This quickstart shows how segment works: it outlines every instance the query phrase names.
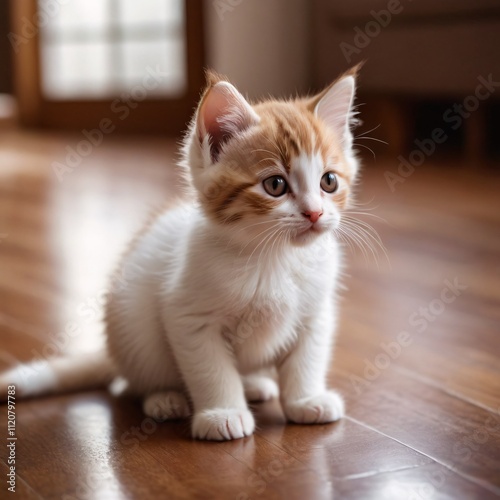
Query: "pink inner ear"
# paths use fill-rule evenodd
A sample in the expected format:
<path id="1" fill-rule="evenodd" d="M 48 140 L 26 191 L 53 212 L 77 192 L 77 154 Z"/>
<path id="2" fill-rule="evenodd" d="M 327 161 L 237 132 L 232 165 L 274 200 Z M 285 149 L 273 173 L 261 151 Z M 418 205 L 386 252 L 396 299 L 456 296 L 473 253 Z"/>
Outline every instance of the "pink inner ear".
<path id="1" fill-rule="evenodd" d="M 355 79 L 351 76 L 347 76 L 332 86 L 319 102 L 316 107 L 315 113 L 327 123 L 337 133 L 341 140 L 346 140 L 349 136 L 349 121 L 351 117 L 351 111 L 355 89 Z"/>
<path id="2" fill-rule="evenodd" d="M 230 107 L 227 97 L 214 88 L 208 94 L 202 107 L 201 112 L 205 134 L 200 134 L 201 141 L 204 135 L 209 133 L 211 140 L 211 146 L 212 158 L 215 162 L 219 154 L 222 146 L 231 136 L 230 132 L 223 123 L 224 116 L 228 114 Z"/>
<path id="3" fill-rule="evenodd" d="M 210 139 L 211 157 L 214 162 L 218 159 L 222 146 L 232 137 L 239 132 L 241 132 L 260 120 L 251 107 L 243 97 L 232 85 L 227 82 L 219 82 L 209 90 L 203 102 L 199 112 L 198 123 L 198 136 L 201 143 L 208 133 Z"/>

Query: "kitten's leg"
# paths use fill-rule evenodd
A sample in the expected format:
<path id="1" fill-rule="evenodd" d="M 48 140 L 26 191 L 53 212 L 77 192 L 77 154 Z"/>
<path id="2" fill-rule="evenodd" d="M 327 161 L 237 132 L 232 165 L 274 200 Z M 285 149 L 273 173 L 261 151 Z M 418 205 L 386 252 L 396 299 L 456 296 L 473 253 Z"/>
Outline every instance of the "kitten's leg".
<path id="1" fill-rule="evenodd" d="M 279 392 L 278 385 L 270 376 L 260 372 L 243 376 L 243 384 L 247 401 L 256 402 L 261 402 L 270 400 L 278 396 Z"/>
<path id="2" fill-rule="evenodd" d="M 329 366 L 331 346 L 331 340 L 333 336 L 334 318 L 333 307 L 330 300 L 321 307 L 317 314 L 305 321 L 296 345 L 283 362 L 279 368 L 280 386 L 282 407 L 288 419 L 297 423 L 324 423 L 339 420 L 344 414 L 344 404 L 340 395 L 334 391 L 326 390 L 326 379 Z"/>
<path id="3" fill-rule="evenodd" d="M 158 392 L 151 394 L 144 399 L 143 404 L 143 410 L 146 415 L 153 418 L 158 421 L 162 421 L 172 419 L 178 419 L 190 416 L 190 408 L 187 400 L 185 396 L 182 392 L 170 390 L 172 391 Z"/>
<path id="4" fill-rule="evenodd" d="M 184 325 L 182 329 L 170 326 L 169 338 L 185 383 L 190 394 L 194 407 L 194 415 L 192 425 L 193 436 L 200 439 L 217 440 L 228 440 L 241 438 L 252 434 L 255 426 L 254 419 L 247 406 L 241 377 L 236 368 L 234 358 L 222 336 L 220 327 L 207 323 Z"/>

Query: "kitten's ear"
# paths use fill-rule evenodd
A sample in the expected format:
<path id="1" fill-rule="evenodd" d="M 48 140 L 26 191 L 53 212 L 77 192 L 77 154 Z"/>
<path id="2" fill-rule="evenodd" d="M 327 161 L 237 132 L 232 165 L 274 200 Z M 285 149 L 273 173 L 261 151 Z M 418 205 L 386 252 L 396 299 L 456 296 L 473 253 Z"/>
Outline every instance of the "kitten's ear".
<path id="1" fill-rule="evenodd" d="M 214 81 L 213 75 L 209 75 L 209 86 L 202 99 L 199 107 L 197 121 L 197 135 L 202 145 L 207 135 L 210 146 L 211 158 L 213 162 L 217 161 L 223 145 L 234 136 L 259 122 L 259 117 L 250 105 L 234 86 L 226 81 Z"/>
<path id="2" fill-rule="evenodd" d="M 358 65 L 348 71 L 317 96 L 311 100 L 309 104 L 314 114 L 323 120 L 330 128 L 334 130 L 344 145 L 350 147 L 352 144 L 352 135 L 349 127 L 353 124 L 353 103 L 355 95 L 356 83 L 356 78 L 360 65 Z"/>

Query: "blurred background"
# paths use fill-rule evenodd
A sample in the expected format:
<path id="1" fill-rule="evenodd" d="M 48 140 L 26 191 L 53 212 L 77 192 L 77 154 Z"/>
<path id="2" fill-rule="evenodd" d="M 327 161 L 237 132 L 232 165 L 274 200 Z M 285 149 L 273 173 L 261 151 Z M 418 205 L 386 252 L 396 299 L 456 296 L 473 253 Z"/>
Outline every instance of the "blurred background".
<path id="1" fill-rule="evenodd" d="M 69 0 L 19 0 L 0 4 L 1 117 L 24 127 L 79 130 L 98 127 L 103 118 L 111 119 L 113 131 L 179 136 L 191 114 L 203 82 L 203 68 L 211 67 L 226 75 L 248 96 L 254 100 L 269 95 L 286 96 L 318 90 L 358 61 L 367 61 L 361 74 L 359 99 L 365 130 L 379 125 L 375 135 L 389 144 L 370 143 L 376 154 L 407 155 L 415 148 L 414 139 L 430 137 L 435 127 L 444 128 L 447 138 L 432 155 L 450 157 L 467 165 L 499 157 L 498 127 L 499 91 L 489 90 L 476 106 L 473 98 L 481 78 L 500 75 L 500 5 L 494 0 L 449 0 L 438 2 L 427 0 L 363 0 L 355 2 L 322 0 Z M 465 103 L 463 114 L 452 106 Z"/>
<path id="2" fill-rule="evenodd" d="M 0 371 L 30 359 L 43 360 L 72 351 L 93 351 L 103 342 L 102 305 L 117 286 L 126 286 L 126 277 L 108 280 L 127 244 L 155 208 L 174 205 L 181 195 L 177 167 L 178 145 L 204 85 L 204 68 L 210 67 L 228 76 L 244 95 L 256 100 L 272 95 L 285 97 L 318 91 L 354 64 L 365 60 L 359 79 L 359 119 L 354 142 L 363 164 L 356 205 L 344 218 L 351 222 L 338 340 L 330 383 L 345 395 L 349 417 L 334 426 L 285 426 L 279 405 L 272 403 L 259 409 L 257 437 L 218 448 L 191 442 L 187 423 L 165 424 L 132 445 L 127 436 L 144 421 L 139 403 L 109 397 L 105 392 L 77 394 L 19 403 L 17 415 L 20 498 L 117 498 L 168 498 L 335 498 L 386 498 L 489 498 L 500 493 L 500 426 L 487 423 L 499 422 L 500 226 L 500 1 L 487 0 L 0 0 Z M 283 473 L 271 479 L 263 496 L 252 485 L 255 471 L 272 471 L 277 458 Z M 388 364 L 386 346 L 399 342 L 400 334 L 412 338 Z M 443 477 L 434 494 L 416 489 L 431 477 Z M 0 447 L 0 470 L 6 471 L 7 447 Z M 450 285 L 458 296 L 440 301 Z M 370 370 L 382 359 L 375 380 Z M 282 460 L 284 449 L 294 460 Z"/>
<path id="3" fill-rule="evenodd" d="M 471 234 L 464 221 L 475 211 L 486 217 L 499 211 L 494 194 L 484 195 L 484 184 L 492 191 L 498 178 L 500 78 L 500 4 L 494 0 L 361 0 L 356 2 L 315 0 L 17 0 L 0 2 L 0 272 L 4 286 L 1 304 L 13 322 L 29 314 L 27 330 L 43 325 L 53 332 L 64 328 L 68 321 L 84 322 L 86 330 L 93 326 L 96 336 L 76 336 L 67 346 L 92 349 L 101 327 L 97 320 L 103 300 L 97 301 L 122 250 L 153 207 L 174 202 L 180 195 L 176 165 L 178 143 L 194 110 L 204 83 L 204 69 L 208 66 L 228 76 L 249 99 L 317 92 L 354 64 L 366 61 L 360 74 L 358 99 L 361 124 L 356 131 L 356 147 L 364 166 L 360 194 L 394 227 L 418 227 L 426 231 L 437 210 L 456 218 L 447 225 L 460 235 Z M 402 232 L 377 225 L 392 260 Z M 443 225 L 441 220 L 426 244 L 432 250 Z M 484 204 L 472 206 L 470 195 L 473 191 Z M 27 311 L 22 305 L 27 293 L 34 302 Z M 402 261 L 402 276 L 414 263 Z M 92 315 L 81 305 L 92 300 Z M 22 348 L 15 356 L 30 357 Z M 440 272 L 429 279 L 440 282 Z M 417 253 L 423 240 L 416 237 Z M 478 229 L 480 236 L 492 233 Z"/>
<path id="4" fill-rule="evenodd" d="M 67 347 L 92 349 L 100 333 L 101 293 L 121 251 L 155 206 L 172 203 L 180 196 L 176 164 L 178 143 L 194 110 L 204 83 L 204 69 L 210 67 L 228 76 L 244 94 L 255 101 L 271 95 L 283 97 L 316 92 L 359 61 L 366 61 L 360 74 L 358 100 L 361 124 L 356 131 L 356 148 L 365 165 L 360 193 L 391 224 L 428 228 L 429 221 L 439 221 L 424 210 L 457 216 L 451 225 L 458 234 L 471 234 L 458 210 L 479 211 L 485 216 L 498 210 L 481 186 L 498 178 L 500 78 L 500 4 L 494 0 L 361 0 L 356 2 L 321 0 L 15 0 L 0 2 L 0 272 L 5 289 L 0 289 L 4 313 L 14 322 L 25 316 L 26 293 L 32 298 L 25 330 L 43 325 L 53 332 L 64 328 L 68 321 L 83 321 L 86 329 L 93 328 L 95 335 L 74 337 Z M 393 258 L 402 231 L 387 231 L 384 226 L 376 226 Z M 473 209 L 463 185 L 485 203 Z M 428 248 L 435 248 L 436 233 L 429 237 Z M 91 314 L 82 304 L 92 300 Z M 22 348 L 15 356 L 30 357 Z M 449 204 L 444 207 L 435 205 L 442 199 Z M 404 273 L 411 266 L 404 260 Z M 439 273 L 431 279 L 439 282 Z"/>

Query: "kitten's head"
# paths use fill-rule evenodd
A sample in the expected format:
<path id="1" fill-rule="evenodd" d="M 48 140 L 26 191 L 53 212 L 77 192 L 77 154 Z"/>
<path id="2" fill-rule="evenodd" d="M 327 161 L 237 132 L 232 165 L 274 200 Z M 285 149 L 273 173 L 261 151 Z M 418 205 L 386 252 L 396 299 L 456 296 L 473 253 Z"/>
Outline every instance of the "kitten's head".
<path id="1" fill-rule="evenodd" d="M 185 162 L 189 164 L 193 183 L 204 211 L 213 221 L 232 232 L 235 239 L 253 241 L 278 239 L 297 245 L 304 245 L 331 231 L 338 226 L 342 209 L 346 207 L 358 166 L 352 149 L 353 141 L 351 130 L 357 67 L 342 76 L 321 93 L 313 97 L 285 101 L 269 100 L 252 105 L 226 80 L 212 73 L 208 73 L 208 84 L 197 110 L 184 147 Z"/>

